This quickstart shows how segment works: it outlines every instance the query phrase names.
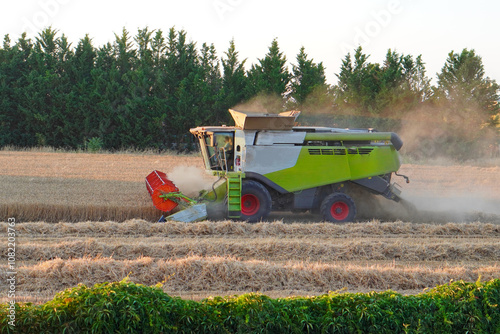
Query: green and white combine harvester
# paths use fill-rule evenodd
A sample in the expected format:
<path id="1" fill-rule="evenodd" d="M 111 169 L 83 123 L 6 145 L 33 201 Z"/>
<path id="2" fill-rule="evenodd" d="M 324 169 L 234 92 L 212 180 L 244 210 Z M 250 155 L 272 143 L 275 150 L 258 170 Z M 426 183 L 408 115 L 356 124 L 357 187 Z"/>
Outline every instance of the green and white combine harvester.
<path id="1" fill-rule="evenodd" d="M 355 220 L 356 206 L 364 203 L 355 203 L 350 193 L 364 191 L 380 195 L 397 202 L 401 201 L 399 185 L 391 182 L 392 174 L 396 175 L 400 165 L 399 151 L 403 143 L 397 134 L 390 132 L 379 132 L 369 129 L 347 129 L 305 126 L 295 126 L 295 121 L 300 112 L 292 111 L 275 114 L 258 114 L 229 110 L 235 122 L 235 126 L 204 126 L 191 129 L 191 133 L 198 138 L 206 170 L 219 178 L 210 191 L 203 191 L 197 199 L 189 198 L 180 193 L 178 188 L 168 179 L 165 173 L 154 171 L 146 177 L 146 185 L 156 207 L 165 213 L 166 219 L 189 222 L 207 218 L 213 208 L 222 208 L 226 218 L 255 222 L 266 218 L 271 211 L 309 211 L 320 214 L 323 220 L 334 222 L 345 222 Z"/>

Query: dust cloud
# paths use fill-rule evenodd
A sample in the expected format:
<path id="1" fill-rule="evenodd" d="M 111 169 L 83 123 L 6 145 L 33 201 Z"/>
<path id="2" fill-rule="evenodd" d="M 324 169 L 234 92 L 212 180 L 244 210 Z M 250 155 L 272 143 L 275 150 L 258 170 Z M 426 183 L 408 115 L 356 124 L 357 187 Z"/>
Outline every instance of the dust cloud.
<path id="1" fill-rule="evenodd" d="M 192 166 L 177 166 L 168 175 L 169 179 L 176 185 L 183 194 L 191 198 L 195 199 L 200 196 L 200 191 L 205 190 L 211 191 L 213 186 L 219 186 L 223 180 L 213 176 L 206 174 L 205 170 Z M 214 220 L 223 220 L 227 218 L 227 206 L 223 200 L 219 201 L 205 200 L 202 202 L 205 203 L 209 219 Z"/>
<path id="2" fill-rule="evenodd" d="M 489 221 L 500 222 L 500 192 L 497 188 L 500 181 L 500 148 L 497 142 L 498 130 L 487 126 L 483 121 L 487 119 L 483 112 L 469 108 L 466 115 L 463 111 L 452 114 L 448 110 L 435 107 L 422 110 L 416 110 L 402 119 L 401 126 L 397 131 L 404 143 L 401 153 L 406 160 L 415 163 L 414 167 L 402 166 L 402 170 L 416 182 L 415 187 L 410 183 L 402 195 L 409 202 L 413 204 L 416 210 L 413 214 L 422 220 L 455 221 Z"/>
<path id="3" fill-rule="evenodd" d="M 460 179 L 456 186 L 449 185 L 446 179 L 439 179 L 439 172 L 448 168 L 451 175 L 461 176 L 452 170 L 460 170 L 460 166 L 444 167 L 440 166 L 438 171 L 433 175 L 432 171 L 427 173 L 420 172 L 415 175 L 408 173 L 415 185 L 410 184 L 402 186 L 401 202 L 391 201 L 380 196 L 370 195 L 357 201 L 358 219 L 379 219 L 387 221 L 401 220 L 405 221 L 430 223 L 435 222 L 439 223 L 458 222 L 479 222 L 500 223 L 500 192 L 494 190 L 495 184 L 483 185 L 477 182 L 478 178 Z M 485 182 L 492 182 L 499 177 L 485 175 Z M 494 168 L 497 174 L 500 173 L 500 168 Z"/>
<path id="4" fill-rule="evenodd" d="M 404 143 L 401 153 L 410 157 L 427 162 L 437 161 L 442 163 L 446 161 L 450 164 L 469 164 L 481 159 L 499 158 L 500 154 L 500 148 L 498 140 L 499 130 L 487 124 L 488 117 L 482 112 L 472 109 L 468 110 L 469 114 L 465 116 L 458 113 L 454 115 L 447 111 L 435 107 L 418 109 L 407 113 L 404 117 L 400 118 L 400 126 L 393 132 L 398 132 Z"/>
<path id="5" fill-rule="evenodd" d="M 441 196 L 437 197 L 430 196 L 422 197 L 408 196 L 407 200 L 414 204 L 419 212 L 429 212 L 429 211 L 445 213 L 456 216 L 461 216 L 465 219 L 469 216 L 481 213 L 489 215 L 500 215 L 500 204 L 499 199 L 492 198 L 480 193 L 471 193 L 467 194 L 463 194 L 449 195 L 445 197 Z"/>
<path id="6" fill-rule="evenodd" d="M 260 94 L 255 96 L 247 101 L 239 104 L 233 107 L 234 110 L 243 111 L 253 113 L 265 113 L 276 114 L 280 112 L 284 111 L 283 99 L 279 95 L 265 94 Z"/>
<path id="7" fill-rule="evenodd" d="M 169 179 L 176 185 L 183 194 L 189 197 L 193 198 L 198 196 L 200 191 L 210 189 L 213 183 L 216 179 L 206 174 L 204 170 L 200 168 L 192 166 L 177 166 L 170 172 L 168 174 Z"/>

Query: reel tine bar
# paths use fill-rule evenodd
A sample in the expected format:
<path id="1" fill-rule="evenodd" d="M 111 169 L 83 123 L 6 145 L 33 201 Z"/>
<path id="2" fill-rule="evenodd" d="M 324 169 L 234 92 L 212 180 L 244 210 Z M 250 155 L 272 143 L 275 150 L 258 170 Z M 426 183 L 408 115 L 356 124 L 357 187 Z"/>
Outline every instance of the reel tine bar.
<path id="1" fill-rule="evenodd" d="M 167 198 L 162 197 L 162 195 L 175 192 L 177 194 L 179 190 L 172 181 L 169 180 L 166 174 L 160 171 L 155 170 L 149 174 L 146 178 L 146 186 L 149 193 L 152 199 L 154 206 L 158 209 L 162 211 L 167 212 L 171 211 L 178 206 L 178 202 L 172 200 Z"/>

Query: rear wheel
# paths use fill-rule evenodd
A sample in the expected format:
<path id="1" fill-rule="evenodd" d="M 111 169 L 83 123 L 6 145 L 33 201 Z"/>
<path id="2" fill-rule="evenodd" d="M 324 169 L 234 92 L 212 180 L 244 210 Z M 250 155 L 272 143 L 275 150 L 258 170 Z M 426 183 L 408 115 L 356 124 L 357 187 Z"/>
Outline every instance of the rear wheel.
<path id="1" fill-rule="evenodd" d="M 268 190 L 261 184 L 253 180 L 243 181 L 242 187 L 241 200 L 241 219 L 251 222 L 255 222 L 267 217 L 271 210 L 272 201 Z"/>
<path id="2" fill-rule="evenodd" d="M 334 193 L 327 196 L 323 201 L 320 208 L 320 211 L 324 219 L 331 222 L 349 222 L 353 220 L 356 214 L 356 208 L 354 202 L 351 197 L 345 194 L 341 193 Z"/>

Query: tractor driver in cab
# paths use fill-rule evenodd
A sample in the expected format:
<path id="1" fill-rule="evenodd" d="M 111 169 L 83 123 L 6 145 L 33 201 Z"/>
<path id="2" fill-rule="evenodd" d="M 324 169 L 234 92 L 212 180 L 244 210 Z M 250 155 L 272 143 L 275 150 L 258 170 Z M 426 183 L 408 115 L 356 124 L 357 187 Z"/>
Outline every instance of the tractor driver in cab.
<path id="1" fill-rule="evenodd" d="M 233 147 L 231 137 L 229 136 L 225 136 L 224 141 L 225 145 L 224 143 L 223 149 L 227 152 L 228 152 L 232 151 Z"/>
<path id="2" fill-rule="evenodd" d="M 234 164 L 233 160 L 234 156 L 232 140 L 233 139 L 229 136 L 225 136 L 224 141 L 224 146 L 220 149 L 225 152 L 225 157 L 227 162 L 227 166 L 228 170 L 233 170 L 233 166 Z"/>

